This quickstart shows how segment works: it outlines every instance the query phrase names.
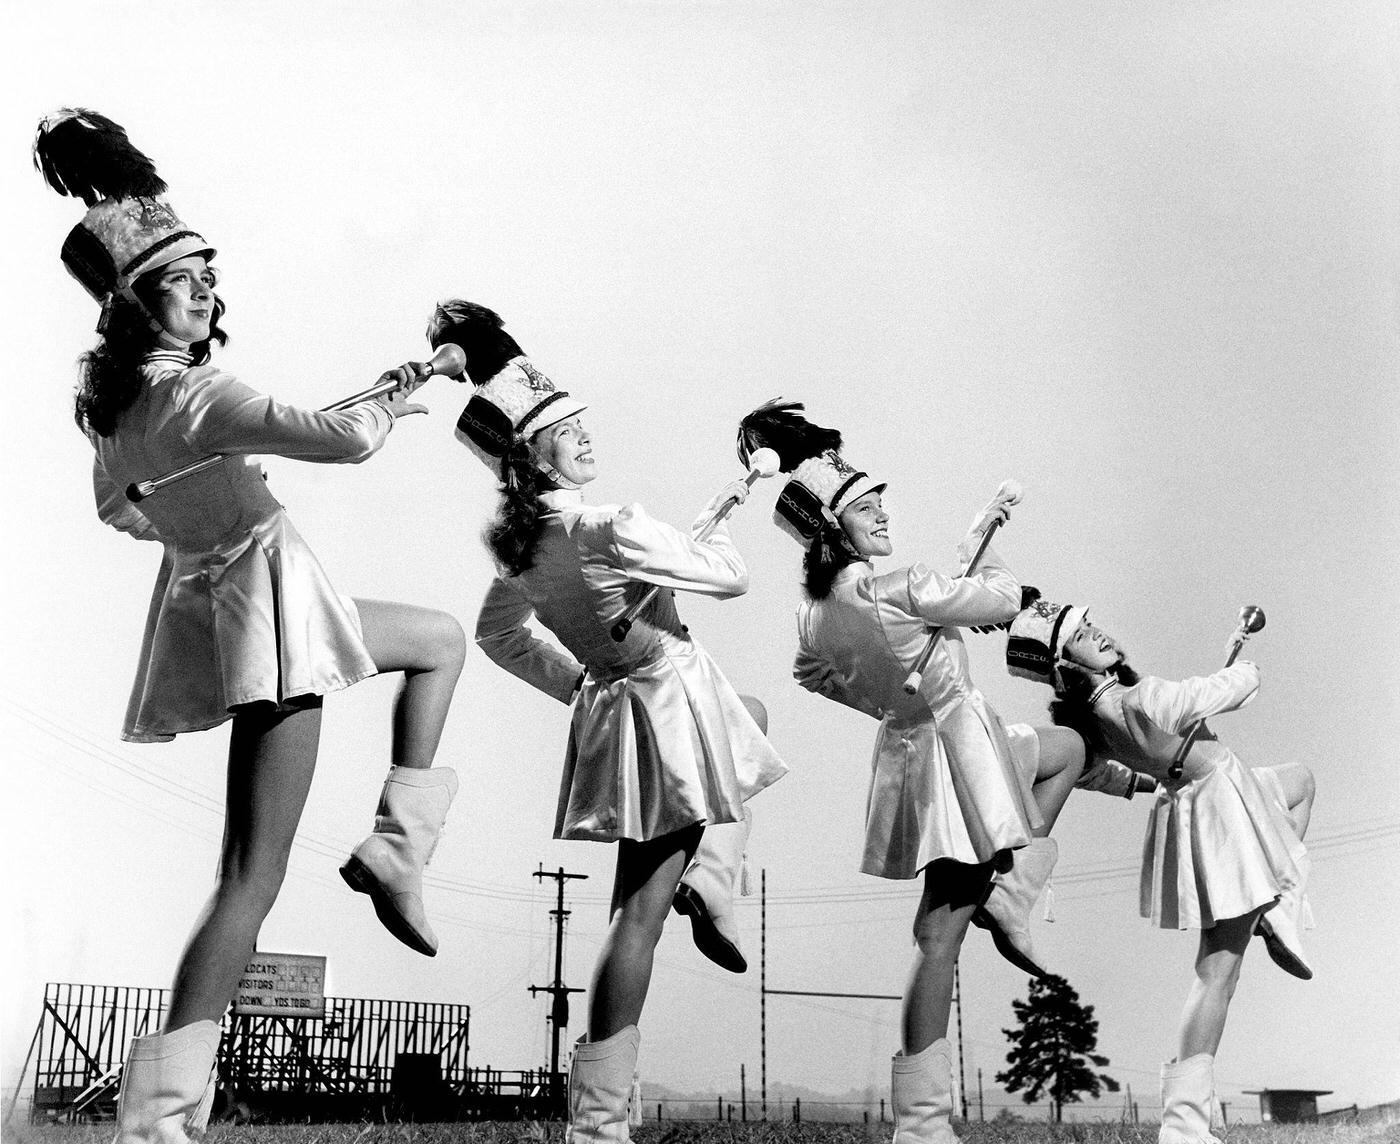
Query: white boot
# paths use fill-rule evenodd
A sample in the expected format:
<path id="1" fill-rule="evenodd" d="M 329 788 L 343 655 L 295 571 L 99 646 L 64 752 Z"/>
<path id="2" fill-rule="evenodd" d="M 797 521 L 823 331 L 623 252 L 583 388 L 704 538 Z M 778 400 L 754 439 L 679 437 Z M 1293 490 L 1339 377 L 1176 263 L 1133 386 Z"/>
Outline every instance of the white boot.
<path id="1" fill-rule="evenodd" d="M 207 1020 L 193 1023 L 169 1033 L 136 1038 L 132 1041 L 121 1079 L 114 1144 L 187 1144 L 187 1130 L 199 1132 L 206 1127 L 215 1091 L 215 1064 L 221 1032 L 219 1023 Z"/>
<path id="2" fill-rule="evenodd" d="M 588 1144 L 592 1142 L 611 1142 L 623 1144 L 629 1140 L 629 1108 L 640 1038 L 637 1026 L 630 1025 L 603 1041 L 591 1042 L 581 1037 L 574 1048 L 569 1077 L 567 1144 Z"/>
<path id="3" fill-rule="evenodd" d="M 1313 972 L 1304 955 L 1301 943 L 1301 914 L 1305 906 L 1306 885 L 1310 872 L 1310 860 L 1306 855 L 1298 861 L 1299 883 L 1283 893 L 1277 903 L 1261 916 L 1256 926 L 1256 932 L 1261 935 L 1271 958 L 1284 971 L 1304 980 L 1312 979 Z"/>
<path id="4" fill-rule="evenodd" d="M 682 876 L 673 901 L 675 911 L 690 918 L 693 939 L 700 952 L 721 967 L 733 973 L 745 973 L 747 962 L 739 946 L 739 935 L 733 912 L 734 889 L 741 870 L 752 819 L 751 811 L 745 808 L 743 821 L 706 827 L 694 857 Z"/>
<path id="5" fill-rule="evenodd" d="M 1162 1120 L 1157 1144 L 1222 1144 L 1210 1131 L 1210 1123 L 1213 1089 L 1213 1055 L 1200 1053 L 1179 1062 L 1173 1061 L 1163 1065 L 1161 1071 Z"/>
<path id="6" fill-rule="evenodd" d="M 950 1125 L 952 1106 L 951 1052 L 947 1039 L 939 1039 L 912 1057 L 899 1052 L 892 1060 L 891 1088 L 895 1127 L 892 1144 L 953 1144 L 958 1140 Z"/>
<path id="7" fill-rule="evenodd" d="M 392 766 L 382 792 L 373 832 L 356 847 L 339 872 L 354 891 L 370 895 L 378 918 L 395 937 L 413 949 L 428 956 L 435 955 L 438 943 L 424 912 L 422 900 L 422 872 L 434 850 L 459 783 L 451 768 L 413 768 Z"/>
<path id="8" fill-rule="evenodd" d="M 986 902 L 973 916 L 972 923 L 989 930 L 997 950 L 1012 964 L 1036 977 L 1046 977 L 1048 972 L 1039 965 L 1033 949 L 1030 932 L 1030 915 L 1041 892 L 1048 881 L 1058 858 L 1058 844 L 1051 838 L 1033 838 L 1028 846 L 1014 852 L 1012 870 L 996 877 Z"/>

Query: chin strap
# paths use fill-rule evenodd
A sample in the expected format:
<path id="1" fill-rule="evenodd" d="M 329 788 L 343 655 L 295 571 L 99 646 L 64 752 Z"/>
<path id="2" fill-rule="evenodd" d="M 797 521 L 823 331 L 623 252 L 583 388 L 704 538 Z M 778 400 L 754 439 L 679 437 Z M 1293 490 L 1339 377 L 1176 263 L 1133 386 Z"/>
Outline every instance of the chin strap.
<path id="1" fill-rule="evenodd" d="M 575 491 L 581 488 L 581 485 L 571 481 L 550 464 L 536 460 L 535 467 L 551 482 L 561 489 Z"/>

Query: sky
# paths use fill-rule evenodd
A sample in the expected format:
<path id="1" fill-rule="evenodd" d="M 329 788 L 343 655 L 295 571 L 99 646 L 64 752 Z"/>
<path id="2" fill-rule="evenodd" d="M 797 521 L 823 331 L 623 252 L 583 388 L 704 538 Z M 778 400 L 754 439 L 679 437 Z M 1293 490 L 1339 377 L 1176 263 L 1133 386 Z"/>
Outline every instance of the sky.
<path id="1" fill-rule="evenodd" d="M 75 357 L 92 343 L 96 310 L 57 255 L 82 206 L 50 192 L 29 165 L 34 124 L 57 106 L 88 105 L 117 120 L 156 161 L 182 218 L 216 245 L 231 341 L 216 361 L 257 389 L 313 407 L 365 388 L 387 367 L 426 354 L 422 330 L 436 300 L 458 295 L 493 307 L 539 367 L 585 401 L 601 474 L 587 494 L 684 525 L 739 468 L 731 445 L 739 416 L 779 394 L 845 432 L 848 458 L 888 483 L 896 561 L 955 569 L 954 549 L 975 510 L 1010 476 L 1027 491 L 998 545 L 1014 572 L 1053 599 L 1089 605 L 1142 671 L 1173 678 L 1215 670 L 1242 604 L 1261 605 L 1269 623 L 1248 649 L 1264 673 L 1257 701 L 1213 726 L 1250 766 L 1302 762 L 1314 769 L 1312 982 L 1292 979 L 1251 948 L 1215 1070 L 1232 1117 L 1258 1115 L 1251 1088 L 1323 1088 L 1322 1109 L 1400 1098 L 1399 922 L 1400 722 L 1400 462 L 1400 11 L 1384 0 L 1306 2 L 714 3 L 82 3 L 8 4 L 0 71 L 0 189 L 8 222 L 0 338 L 10 356 L 5 655 L 0 731 L 6 744 L 0 1071 L 9 1094 L 34 1031 L 45 981 L 165 987 L 217 862 L 226 729 L 138 747 L 118 739 L 159 552 L 102 527 L 91 508 L 89 448 L 70 420 Z M 283 891 L 259 947 L 328 957 L 328 993 L 471 1004 L 471 1063 L 517 1070 L 547 1060 L 546 1001 L 526 989 L 550 980 L 552 887 L 535 870 L 569 869 L 565 982 L 585 986 L 603 934 L 613 849 L 550 838 L 569 712 L 471 650 L 439 756 L 463 781 L 426 893 L 442 950 L 429 961 L 393 941 L 335 871 L 369 825 L 387 761 L 393 679 L 374 679 L 327 699 L 318 771 Z M 682 615 L 739 690 L 761 697 L 790 774 L 754 802 L 751 872 L 766 871 L 769 988 L 898 994 L 908 968 L 917 887 L 858 873 L 873 720 L 801 691 L 791 679 L 800 553 L 769 521 L 777 483 L 764 483 L 731 521 L 752 585 L 737 601 L 681 600 Z M 470 628 L 492 571 L 478 534 L 495 506 L 490 476 L 451 435 L 465 392 L 439 379 L 418 392 L 430 415 L 400 422 L 382 452 L 357 468 L 267 460 L 269 481 L 341 592 L 444 608 Z M 1061 815 L 1053 924 L 1037 919 L 1037 948 L 1095 1009 L 1108 1068 L 1150 1115 L 1190 980 L 1196 934 L 1158 931 L 1137 916 L 1137 866 L 1149 803 L 1078 792 Z M 758 893 L 737 905 L 751 972 L 732 977 L 699 958 L 679 917 L 664 934 L 641 1032 L 643 1081 L 689 1092 L 754 1092 L 760 1065 Z M 767 1078 L 832 1093 L 886 1088 L 899 1025 L 892 1002 L 769 997 Z M 973 932 L 962 956 L 964 1063 L 993 1108 L 1020 1100 L 994 1091 L 1023 978 Z M 1006 721 L 1046 722 L 1047 692 L 1004 673 L 1000 637 L 969 636 L 974 678 Z M 1116 1118 L 1123 1093 L 1095 1110 Z"/>

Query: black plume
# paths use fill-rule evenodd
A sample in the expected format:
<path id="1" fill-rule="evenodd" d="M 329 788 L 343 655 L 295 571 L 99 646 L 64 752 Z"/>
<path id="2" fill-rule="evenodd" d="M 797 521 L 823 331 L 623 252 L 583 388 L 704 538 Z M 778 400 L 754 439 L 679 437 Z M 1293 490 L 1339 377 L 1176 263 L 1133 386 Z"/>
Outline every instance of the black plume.
<path id="1" fill-rule="evenodd" d="M 449 299 L 438 304 L 428 325 L 427 336 L 431 346 L 436 349 L 444 344 L 456 344 L 465 352 L 467 359 L 466 373 L 474 384 L 480 385 L 490 380 L 512 359 L 525 353 L 512 336 L 504 331 L 502 319 L 493 311 L 483 306 L 460 299 Z"/>
<path id="2" fill-rule="evenodd" d="M 790 473 L 804 461 L 830 450 L 840 450 L 843 438 L 838 430 L 822 428 L 800 415 L 805 407 L 801 402 L 784 403 L 780 398 L 774 398 L 741 419 L 738 435 L 737 448 L 741 463 L 748 467 L 751 454 L 759 448 L 770 448 L 779 455 L 781 472 Z"/>
<path id="3" fill-rule="evenodd" d="M 81 198 L 89 208 L 105 198 L 121 199 L 162 195 L 168 186 L 157 174 L 153 162 L 132 144 L 122 126 L 96 112 L 81 108 L 66 108 L 40 122 L 33 146 L 34 165 L 57 193 Z"/>

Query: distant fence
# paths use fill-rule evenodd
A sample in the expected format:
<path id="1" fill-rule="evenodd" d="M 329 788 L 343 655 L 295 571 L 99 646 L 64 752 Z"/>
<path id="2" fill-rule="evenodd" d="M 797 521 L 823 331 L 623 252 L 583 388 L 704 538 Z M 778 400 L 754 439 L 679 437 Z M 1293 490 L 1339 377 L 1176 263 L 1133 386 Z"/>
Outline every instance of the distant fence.
<path id="1" fill-rule="evenodd" d="M 391 1118 L 449 1120 L 547 1118 L 563 1109 L 563 1076 L 542 1069 L 511 1071 L 468 1067 L 470 1006 L 440 1003 L 327 997 L 324 1017 L 244 1016 L 226 1018 L 218 1058 L 221 1102 L 254 1119 L 334 1121 Z M 132 1038 L 158 1031 L 169 1000 L 168 990 L 52 983 L 46 986 L 42 1013 L 31 1050 L 34 1068 L 30 1121 L 86 1121 L 113 1117 L 125 1050 Z"/>

